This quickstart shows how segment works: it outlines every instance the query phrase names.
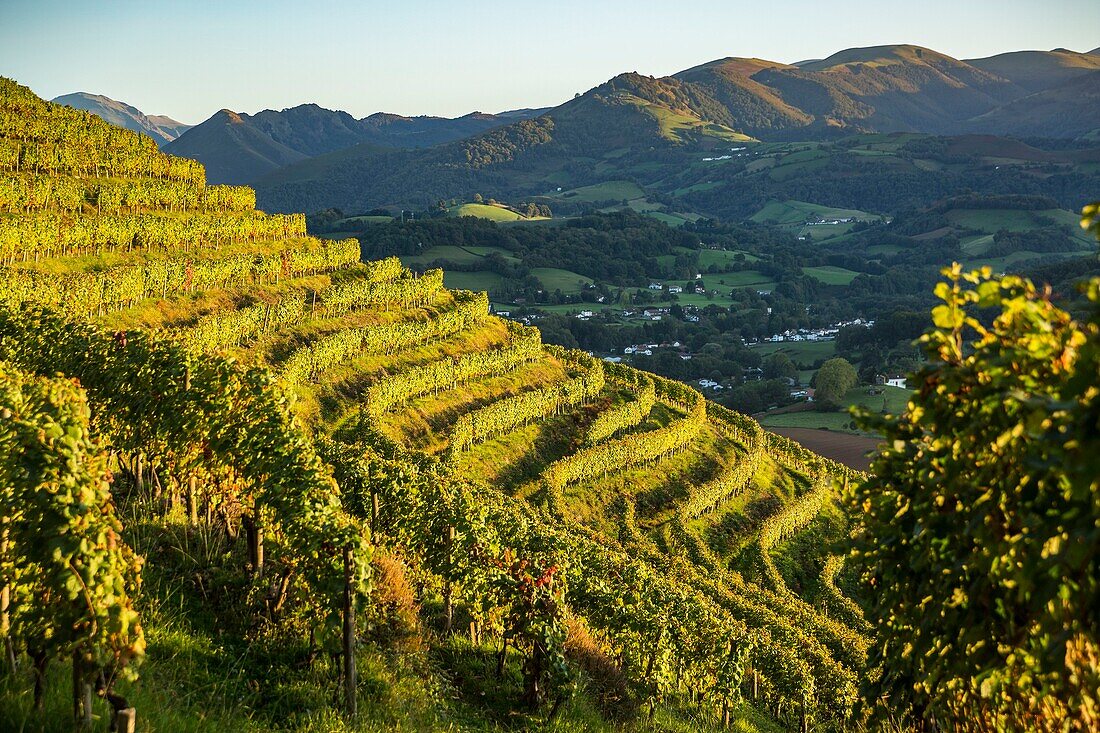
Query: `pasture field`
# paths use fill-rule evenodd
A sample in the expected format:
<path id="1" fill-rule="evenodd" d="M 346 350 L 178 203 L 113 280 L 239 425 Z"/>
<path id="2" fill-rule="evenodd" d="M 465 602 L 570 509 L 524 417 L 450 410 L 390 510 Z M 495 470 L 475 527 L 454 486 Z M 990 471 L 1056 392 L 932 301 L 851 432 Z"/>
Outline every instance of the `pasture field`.
<path id="1" fill-rule="evenodd" d="M 751 262 L 755 262 L 760 261 L 760 257 L 745 251 L 731 250 L 723 250 L 701 249 L 698 252 L 698 258 L 699 266 L 704 270 L 708 269 L 712 264 L 724 269 L 740 262 L 737 255 L 741 255 L 744 261 Z"/>
<path id="2" fill-rule="evenodd" d="M 999 230 L 1016 231 L 1028 231 L 1056 225 L 1064 227 L 1070 236 L 1082 242 L 1082 249 L 1094 247 L 1096 243 L 1079 227 L 1079 215 L 1067 210 L 1055 209 L 1033 211 L 1005 209 L 953 209 L 944 214 L 948 221 L 957 226 L 980 231 L 987 234 L 994 234 Z"/>
<path id="3" fill-rule="evenodd" d="M 449 289 L 457 289 L 468 290 L 477 292 L 481 291 L 492 292 L 500 289 L 506 281 L 500 274 L 484 271 L 470 272 L 444 271 L 444 285 Z"/>
<path id="4" fill-rule="evenodd" d="M 686 142 L 689 135 L 700 135 L 733 143 L 754 141 L 751 137 L 716 123 L 703 121 L 696 117 L 675 112 L 665 107 L 642 102 L 640 106 L 651 116 L 655 119 L 660 129 L 661 136 L 674 141 Z"/>
<path id="5" fill-rule="evenodd" d="M 763 357 L 776 353 L 785 353 L 801 369 L 812 369 L 816 362 L 831 358 L 836 355 L 835 341 L 805 341 L 801 342 L 789 342 L 767 343 L 751 347 Z"/>
<path id="6" fill-rule="evenodd" d="M 597 184 L 580 187 L 560 192 L 553 192 L 545 194 L 548 198 L 566 200 L 581 203 L 588 203 L 614 200 L 618 201 L 645 198 L 647 192 L 632 181 L 613 180 Z"/>
<path id="7" fill-rule="evenodd" d="M 744 270 L 735 272 L 730 272 L 703 277 L 708 287 L 714 288 L 715 284 L 726 287 L 751 287 L 763 290 L 771 290 L 777 285 L 776 281 L 761 272 L 754 270 Z"/>
<path id="8" fill-rule="evenodd" d="M 827 285 L 840 285 L 845 286 L 851 283 L 859 273 L 844 268 L 832 266 L 821 266 L 817 267 L 803 267 L 802 271 L 806 276 L 811 277 Z"/>
<path id="9" fill-rule="evenodd" d="M 807 403 L 807 409 L 767 414 L 760 417 L 761 424 L 770 428 L 794 428 L 837 431 L 860 435 L 870 434 L 857 428 L 848 410 L 853 406 L 859 406 L 875 413 L 885 412 L 891 414 L 898 414 L 905 411 L 911 390 L 888 386 L 880 388 L 883 392 L 873 395 L 868 386 L 863 385 L 852 389 L 845 395 L 844 405 L 840 410 L 828 412 L 820 412 Z"/>
<path id="10" fill-rule="evenodd" d="M 472 248 L 467 248 L 451 245 L 438 245 L 428 249 L 417 255 L 404 255 L 400 258 L 406 267 L 421 267 L 426 266 L 438 260 L 444 260 L 455 265 L 470 265 L 479 263 L 489 252 L 481 253 Z M 504 254 L 503 249 L 484 247 L 476 249 L 487 250 L 494 250 Z"/>
<path id="11" fill-rule="evenodd" d="M 496 205 L 472 203 L 464 203 L 448 209 L 448 215 L 456 217 L 471 216 L 501 222 L 528 220 L 528 218 L 512 210 L 500 205 Z"/>
<path id="12" fill-rule="evenodd" d="M 882 217 L 860 210 L 852 209 L 843 209 L 794 200 L 779 201 L 771 200 L 762 209 L 752 216 L 750 220 L 758 223 L 771 222 L 782 225 L 801 225 L 810 220 L 817 219 L 847 218 L 870 221 L 878 220 Z"/>
<path id="13" fill-rule="evenodd" d="M 340 228 L 346 231 L 351 231 L 357 226 L 373 224 L 388 223 L 394 220 L 395 217 L 378 215 L 363 215 L 349 217 L 339 220 L 333 226 Z"/>
<path id="14" fill-rule="evenodd" d="M 531 268 L 531 274 L 538 278 L 547 292 L 553 292 L 559 289 L 564 293 L 579 293 L 582 289 L 582 284 L 592 284 L 591 278 L 564 269 L 543 267 L 543 268 Z"/>

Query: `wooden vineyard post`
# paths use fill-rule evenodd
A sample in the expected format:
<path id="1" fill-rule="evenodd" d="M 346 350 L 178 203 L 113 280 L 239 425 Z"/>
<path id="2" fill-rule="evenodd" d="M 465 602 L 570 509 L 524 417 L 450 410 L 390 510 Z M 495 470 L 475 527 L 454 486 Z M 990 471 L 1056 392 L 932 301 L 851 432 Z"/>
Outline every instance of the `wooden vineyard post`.
<path id="1" fill-rule="evenodd" d="M 133 472 L 135 484 L 135 488 L 139 496 L 143 493 L 144 488 L 143 473 L 142 458 L 140 453 L 135 453 L 133 459 Z"/>
<path id="2" fill-rule="evenodd" d="M 800 711 L 800 733 L 808 733 L 809 729 L 808 725 L 806 696 L 803 692 Z"/>
<path id="3" fill-rule="evenodd" d="M 758 671 L 754 667 L 753 671 L 752 682 L 752 698 L 754 702 L 758 699 L 758 695 L 759 675 Z"/>
<path id="4" fill-rule="evenodd" d="M 452 629 L 453 617 L 453 606 L 451 580 L 450 577 L 452 569 L 452 548 L 455 536 L 455 529 L 453 525 L 448 525 L 446 532 L 445 539 L 447 570 L 447 574 L 444 584 L 444 602 L 445 624 L 445 632 L 450 633 Z"/>
<path id="5" fill-rule="evenodd" d="M 257 577 L 262 577 L 264 562 L 263 530 L 254 517 L 245 517 L 244 521 L 249 557 L 249 563 L 251 567 L 252 574 Z"/>
<path id="6" fill-rule="evenodd" d="M 10 621 L 9 617 L 10 597 L 10 588 L 6 583 L 0 590 L 0 633 L 3 637 L 4 645 L 4 657 L 10 673 L 15 673 L 17 670 L 13 642 L 10 636 Z"/>
<path id="7" fill-rule="evenodd" d="M 86 679 L 78 652 L 73 654 L 73 709 L 76 728 L 83 731 L 90 731 L 93 726 L 92 703 L 92 687 L 90 681 Z"/>
<path id="8" fill-rule="evenodd" d="M 8 666 L 10 673 L 14 674 L 17 670 L 17 666 L 14 643 L 11 637 L 10 621 L 11 587 L 4 578 L 0 580 L 3 584 L 0 588 L 0 636 L 3 636 L 5 660 Z M 0 533 L 0 561 L 6 555 L 8 543 L 8 531 L 6 527 Z"/>
<path id="9" fill-rule="evenodd" d="M 344 688 L 347 713 L 349 717 L 353 718 L 357 716 L 357 702 L 356 698 L 357 678 L 355 651 L 356 641 L 354 607 L 353 578 L 353 561 L 351 547 L 346 547 L 343 552 L 345 578 L 343 620 L 343 638 Z"/>
<path id="10" fill-rule="evenodd" d="M 264 536 L 262 526 L 255 527 L 254 552 L 254 568 L 257 575 L 262 578 L 264 566 Z"/>
<path id="11" fill-rule="evenodd" d="M 136 733 L 136 712 L 134 708 L 130 707 L 117 711 L 114 721 L 113 731 L 116 733 Z"/>
<path id="12" fill-rule="evenodd" d="M 193 475 L 188 478 L 187 507 L 189 524 L 193 526 L 198 525 L 198 503 L 199 505 L 197 482 L 197 477 Z"/>

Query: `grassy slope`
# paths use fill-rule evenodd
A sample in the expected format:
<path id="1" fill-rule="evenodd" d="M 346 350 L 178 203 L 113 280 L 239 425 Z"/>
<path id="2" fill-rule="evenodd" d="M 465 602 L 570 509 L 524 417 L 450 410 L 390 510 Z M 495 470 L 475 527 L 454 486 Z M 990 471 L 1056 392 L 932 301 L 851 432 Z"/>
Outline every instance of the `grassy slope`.
<path id="1" fill-rule="evenodd" d="M 836 411 L 822 413 L 812 409 L 804 411 L 775 414 L 767 414 L 761 417 L 761 424 L 770 427 L 792 427 L 826 429 L 847 432 L 855 434 L 865 434 L 854 427 L 848 409 L 854 405 L 876 412 L 882 412 L 885 403 L 886 413 L 899 414 L 905 410 L 911 391 L 895 387 L 885 386 L 881 394 L 872 395 L 867 387 L 861 386 L 851 390 L 845 395 L 843 407 Z"/>
<path id="2" fill-rule="evenodd" d="M 833 266 L 821 266 L 817 267 L 803 267 L 802 272 L 806 275 L 828 285 L 847 285 L 858 276 L 857 272 L 844 268 Z"/>
<path id="3" fill-rule="evenodd" d="M 448 209 L 448 216 L 471 216 L 496 221 L 514 221 L 527 218 L 503 206 L 473 203 L 465 203 Z"/>

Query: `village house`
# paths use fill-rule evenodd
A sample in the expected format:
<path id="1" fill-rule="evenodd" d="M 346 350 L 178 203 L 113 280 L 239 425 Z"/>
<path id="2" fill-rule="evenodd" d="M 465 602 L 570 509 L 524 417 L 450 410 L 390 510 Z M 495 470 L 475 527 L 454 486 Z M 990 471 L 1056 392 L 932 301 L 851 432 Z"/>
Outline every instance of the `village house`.
<path id="1" fill-rule="evenodd" d="M 905 376 L 901 375 L 892 375 L 887 377 L 885 382 L 887 386 L 891 386 L 906 389 L 907 380 Z"/>

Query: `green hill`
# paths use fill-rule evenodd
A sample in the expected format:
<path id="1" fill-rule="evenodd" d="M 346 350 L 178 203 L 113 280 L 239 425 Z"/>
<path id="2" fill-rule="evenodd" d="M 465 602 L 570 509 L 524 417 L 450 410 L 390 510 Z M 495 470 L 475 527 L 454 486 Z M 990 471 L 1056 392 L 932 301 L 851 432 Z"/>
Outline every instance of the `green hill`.
<path id="1" fill-rule="evenodd" d="M 73 710 L 70 690 L 89 695 L 99 679 L 117 707 L 135 706 L 142 730 L 508 730 L 552 724 L 558 730 L 717 730 L 729 716 L 741 730 L 778 731 L 799 724 L 840 731 L 851 721 L 867 666 L 867 624 L 840 593 L 826 548 L 847 531 L 835 482 L 850 472 L 708 401 L 688 386 L 542 343 L 539 331 L 491 317 L 485 293 L 447 290 L 439 269 L 414 276 L 396 258 L 362 263 L 358 242 L 306 237 L 303 216 L 257 212 L 250 188 L 206 185 L 202 165 L 158 152 L 152 140 L 40 100 L 22 86 L 0 79 L 0 368 L 4 426 L 4 470 L 12 479 L 3 570 L 10 597 L 8 638 L 20 665 L 0 689 L 0 721 L 17 730 L 41 719 L 49 730 L 66 729 Z M 788 564 L 784 541 L 813 526 L 814 549 Z M 87 711 L 107 718 L 107 702 L 95 700 Z M 33 713 L 36 668 L 43 712 Z M 580 276 L 548 269 L 563 284 Z"/>
<path id="2" fill-rule="evenodd" d="M 448 211 L 449 216 L 472 216 L 497 221 L 520 221 L 528 218 L 502 205 L 495 205 L 471 203 L 466 203 L 451 207 Z"/>

